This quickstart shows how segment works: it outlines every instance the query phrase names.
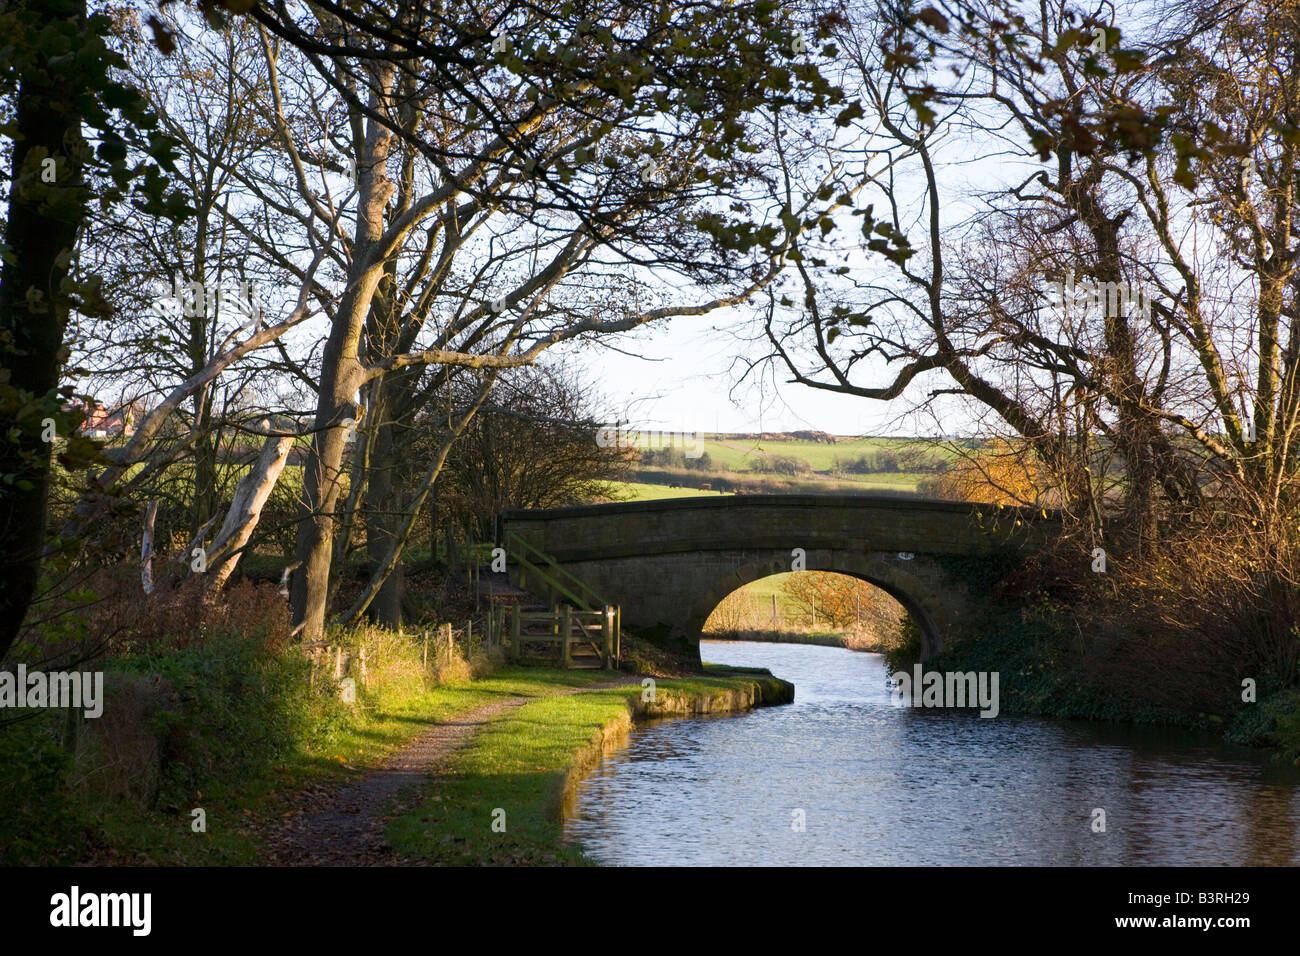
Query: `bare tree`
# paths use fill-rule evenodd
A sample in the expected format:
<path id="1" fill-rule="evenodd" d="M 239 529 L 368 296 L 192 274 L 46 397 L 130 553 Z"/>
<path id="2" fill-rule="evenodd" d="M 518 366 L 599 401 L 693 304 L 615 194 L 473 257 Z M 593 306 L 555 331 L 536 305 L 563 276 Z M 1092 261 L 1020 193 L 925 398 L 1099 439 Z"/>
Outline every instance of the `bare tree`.
<path id="1" fill-rule="evenodd" d="M 501 375 L 488 400 L 449 455 L 440 501 L 444 508 L 461 516 L 468 528 L 482 540 L 492 540 L 495 517 L 508 508 L 543 508 L 574 504 L 601 496 L 607 482 L 625 472 L 633 452 L 617 442 L 601 441 L 608 416 L 601 416 L 577 363 L 566 366 L 545 366 Z"/>

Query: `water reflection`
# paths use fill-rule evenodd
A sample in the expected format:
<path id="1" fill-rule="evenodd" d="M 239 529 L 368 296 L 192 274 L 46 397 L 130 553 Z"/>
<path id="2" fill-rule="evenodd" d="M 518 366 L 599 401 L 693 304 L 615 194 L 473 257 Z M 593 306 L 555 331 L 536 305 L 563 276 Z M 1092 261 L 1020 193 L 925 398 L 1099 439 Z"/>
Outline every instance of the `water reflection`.
<path id="1" fill-rule="evenodd" d="M 705 659 L 746 666 L 763 666 L 797 684 L 796 703 L 740 715 L 660 722 L 634 730 L 628 747 L 611 756 L 581 784 L 566 832 L 600 862 L 625 865 L 970 865 L 974 864 L 1101 865 L 1283 865 L 1300 863 L 1300 771 L 1271 766 L 1253 752 L 1222 747 L 1207 737 L 1182 732 L 1043 720 L 897 708 L 884 687 L 884 665 L 878 656 L 816 646 L 705 642 Z M 1106 833 L 1091 831 L 1094 807 L 1105 810 Z M 802 810 L 806 830 L 796 831 L 796 810 Z"/>

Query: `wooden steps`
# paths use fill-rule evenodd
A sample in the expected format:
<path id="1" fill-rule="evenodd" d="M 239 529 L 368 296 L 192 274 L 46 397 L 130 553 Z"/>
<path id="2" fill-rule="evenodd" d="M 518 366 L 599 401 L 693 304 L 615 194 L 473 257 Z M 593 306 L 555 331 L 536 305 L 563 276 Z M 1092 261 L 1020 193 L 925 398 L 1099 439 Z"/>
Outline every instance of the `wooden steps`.
<path id="1" fill-rule="evenodd" d="M 617 668 L 620 648 L 620 609 L 604 601 L 589 586 L 527 541 L 512 535 L 506 543 L 510 566 L 517 570 L 518 584 L 511 582 L 505 574 L 482 575 L 481 581 L 487 581 L 491 599 L 488 627 L 496 646 L 509 646 L 512 660 L 519 662 L 543 662 L 576 669 Z"/>

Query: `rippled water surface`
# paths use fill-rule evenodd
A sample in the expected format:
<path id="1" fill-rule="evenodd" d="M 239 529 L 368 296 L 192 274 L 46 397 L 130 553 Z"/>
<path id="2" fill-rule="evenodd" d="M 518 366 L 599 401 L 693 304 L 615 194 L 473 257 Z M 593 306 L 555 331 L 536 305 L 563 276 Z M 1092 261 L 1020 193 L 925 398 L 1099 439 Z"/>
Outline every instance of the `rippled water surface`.
<path id="1" fill-rule="evenodd" d="M 621 865 L 786 865 L 1153 864 L 1252 865 L 1300 863 L 1300 771 L 1274 767 L 1251 751 L 1230 749 L 1195 734 L 1013 717 L 896 708 L 884 686 L 885 670 L 880 656 L 806 645 L 703 642 L 703 657 L 713 662 L 764 667 L 796 685 L 796 703 L 737 715 L 658 722 L 636 728 L 627 747 L 608 757 L 581 785 L 566 833 L 599 862 Z M 1105 810 L 1106 832 L 1092 832 L 1093 808 Z M 802 809 L 805 830 L 794 829 Z"/>

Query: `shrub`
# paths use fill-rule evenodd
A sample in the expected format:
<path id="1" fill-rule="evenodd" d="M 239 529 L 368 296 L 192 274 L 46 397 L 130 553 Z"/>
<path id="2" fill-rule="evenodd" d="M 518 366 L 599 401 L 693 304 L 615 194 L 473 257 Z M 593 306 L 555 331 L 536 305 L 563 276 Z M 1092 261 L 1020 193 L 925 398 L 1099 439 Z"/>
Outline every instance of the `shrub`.
<path id="1" fill-rule="evenodd" d="M 909 615 L 903 615 L 899 622 L 895 636 L 884 653 L 887 669 L 891 674 L 900 670 L 910 671 L 913 665 L 920 661 L 922 648 L 921 631 Z"/>
<path id="2" fill-rule="evenodd" d="M 821 571 L 810 570 L 789 575 L 782 584 L 783 592 L 811 624 L 814 614 L 818 622 L 842 628 L 855 624 L 860 616 L 867 621 L 896 619 L 900 610 L 896 602 L 871 584 L 848 575 Z"/>
<path id="3" fill-rule="evenodd" d="M 129 572 L 101 576 L 103 600 L 91 610 L 93 629 L 113 636 L 105 651 L 112 656 L 127 656 L 138 652 L 157 653 L 206 643 L 219 633 L 244 633 L 253 641 L 272 649 L 286 648 L 291 633 L 288 604 L 279 593 L 278 585 L 268 582 L 257 583 L 241 578 L 233 579 L 215 600 L 205 599 L 201 574 L 176 581 L 161 580 L 153 596 L 141 595 L 138 574 Z"/>
<path id="4" fill-rule="evenodd" d="M 226 633 L 205 643 L 159 653 L 141 654 L 117 662 L 122 672 L 166 681 L 175 692 L 174 703 L 152 714 L 153 729 L 160 743 L 160 776 L 155 805 L 163 810 L 192 806 L 198 794 L 220 791 L 258 773 L 287 755 L 300 741 L 309 743 L 332 728 L 327 712 L 345 707 L 332 695 L 311 695 L 308 660 L 298 652 L 280 653 L 247 636 Z"/>
<path id="5" fill-rule="evenodd" d="M 47 865 L 53 861 L 66 862 L 79 857 L 86 842 L 85 828 L 79 825 L 75 800 L 65 784 L 72 758 L 60 742 L 60 716 L 48 711 L 33 718 L 8 721 L 0 725 L 0 846 L 0 863 L 6 866 Z"/>
<path id="6" fill-rule="evenodd" d="M 639 454 L 641 463 L 646 466 L 683 468 L 691 467 L 690 463 L 696 459 L 687 459 L 684 448 L 671 446 L 662 448 L 640 450 Z"/>
<path id="7" fill-rule="evenodd" d="M 1225 734 L 1225 739 L 1233 743 L 1259 747 L 1269 747 L 1275 749 L 1281 758 L 1300 766 L 1300 691 L 1282 691 L 1261 699 L 1255 706 L 1244 709 L 1231 724 Z"/>
<path id="8" fill-rule="evenodd" d="M 813 470 L 811 464 L 804 459 L 791 456 L 783 456 L 763 455 L 755 459 L 752 466 L 753 470 L 762 473 L 768 473 L 792 476 L 809 473 Z"/>
<path id="9" fill-rule="evenodd" d="M 718 636 L 733 636 L 756 627 L 756 616 L 753 601 L 743 587 L 730 593 L 714 608 L 702 629 L 703 633 Z"/>

